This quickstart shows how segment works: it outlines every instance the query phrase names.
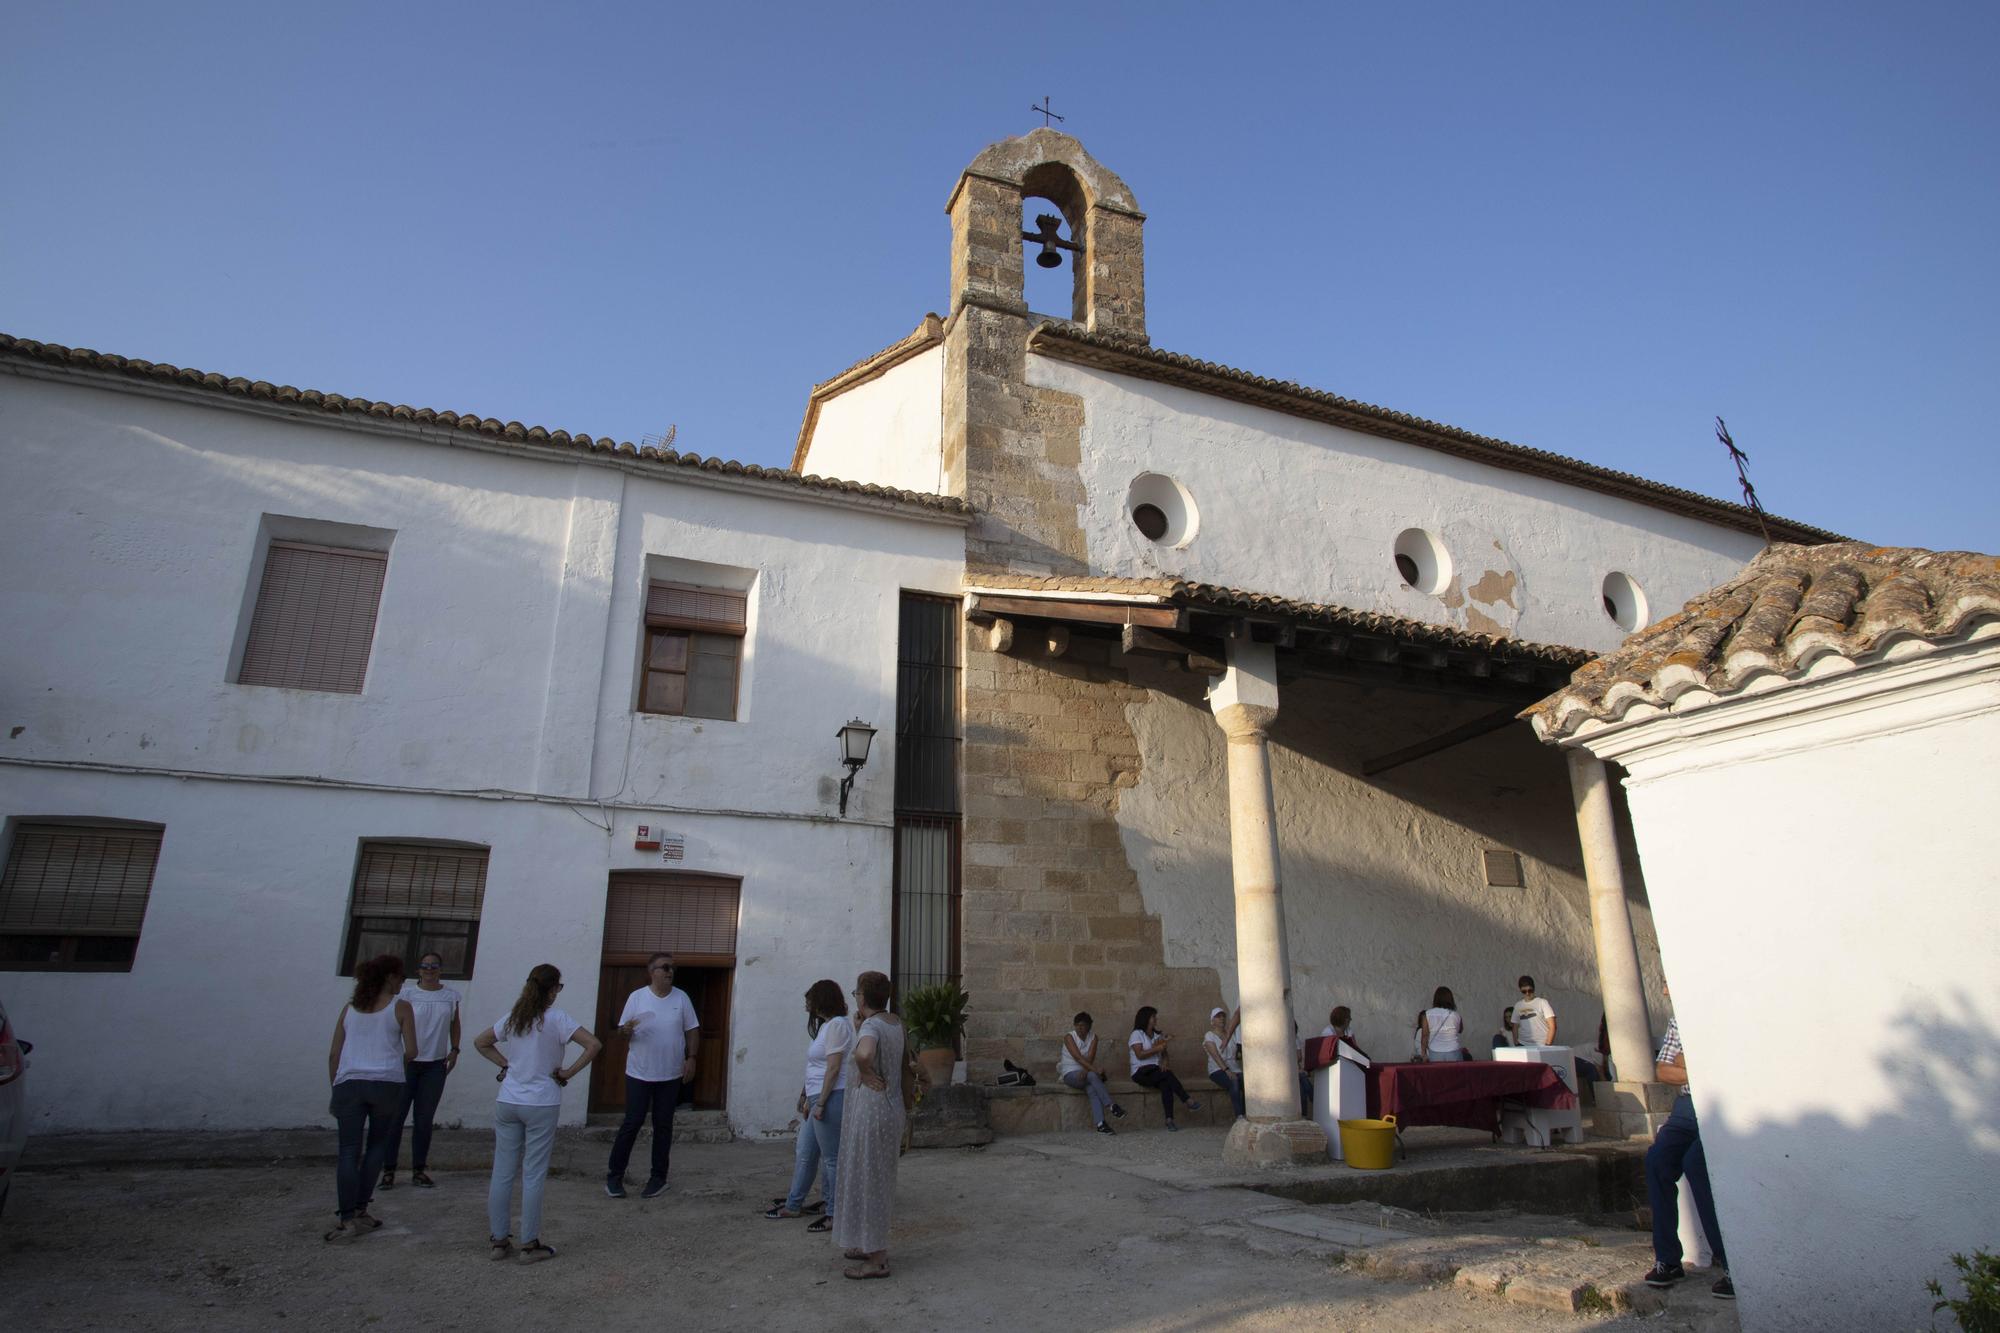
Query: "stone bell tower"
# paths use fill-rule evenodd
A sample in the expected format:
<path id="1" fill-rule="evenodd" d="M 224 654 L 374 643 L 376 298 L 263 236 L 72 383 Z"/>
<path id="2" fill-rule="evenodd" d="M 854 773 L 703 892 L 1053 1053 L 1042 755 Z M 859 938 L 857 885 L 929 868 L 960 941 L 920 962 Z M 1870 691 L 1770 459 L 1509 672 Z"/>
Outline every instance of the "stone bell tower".
<path id="1" fill-rule="evenodd" d="M 1073 275 L 1071 319 L 1093 333 L 1145 343 L 1142 214 L 1124 182 L 1092 158 L 1075 138 L 1046 128 L 989 146 L 964 170 L 946 206 L 952 225 L 950 305 L 945 337 L 943 458 L 947 489 L 968 499 L 979 516 L 967 539 L 968 569 L 1050 574 L 1088 572 L 1079 509 L 1085 499 L 1079 469 L 1083 411 L 1078 398 L 1027 383 L 1027 336 L 1036 322 L 1023 297 L 1026 248 L 1038 246 L 1038 262 L 1070 265 Z M 1024 234 L 1024 208 L 1028 200 L 1047 200 L 1057 221 L 1038 221 L 1035 235 Z"/>

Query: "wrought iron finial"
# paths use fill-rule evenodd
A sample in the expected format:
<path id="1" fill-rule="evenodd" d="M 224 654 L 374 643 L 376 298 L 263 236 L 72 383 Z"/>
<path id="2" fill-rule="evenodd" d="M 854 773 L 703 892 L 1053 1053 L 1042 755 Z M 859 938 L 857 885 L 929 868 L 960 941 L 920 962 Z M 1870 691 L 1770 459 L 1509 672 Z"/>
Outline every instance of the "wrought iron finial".
<path id="1" fill-rule="evenodd" d="M 1716 416 L 1716 437 L 1723 443 L 1734 463 L 1746 504 L 1757 518 L 1761 532 L 1767 545 L 1771 541 L 1765 519 L 1765 514 L 1747 474 L 1748 455 L 1735 445 L 1722 417 Z"/>
<path id="2" fill-rule="evenodd" d="M 1062 116 L 1053 112 L 1050 108 L 1051 98 L 1046 94 L 1039 105 L 1031 105 L 1031 111 L 1044 116 L 1044 128 L 1050 127 L 1051 122 L 1060 123 L 1066 119 Z"/>

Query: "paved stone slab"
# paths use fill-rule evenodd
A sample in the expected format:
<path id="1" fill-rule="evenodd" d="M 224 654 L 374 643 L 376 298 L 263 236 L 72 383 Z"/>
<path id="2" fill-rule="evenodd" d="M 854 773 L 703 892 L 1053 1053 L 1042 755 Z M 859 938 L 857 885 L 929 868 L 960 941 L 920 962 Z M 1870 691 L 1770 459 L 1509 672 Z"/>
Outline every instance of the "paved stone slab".
<path id="1" fill-rule="evenodd" d="M 1259 1214 L 1245 1219 L 1249 1224 L 1326 1242 L 1344 1250 L 1363 1249 L 1413 1239 L 1410 1234 L 1378 1226 L 1371 1226 L 1310 1209 Z"/>

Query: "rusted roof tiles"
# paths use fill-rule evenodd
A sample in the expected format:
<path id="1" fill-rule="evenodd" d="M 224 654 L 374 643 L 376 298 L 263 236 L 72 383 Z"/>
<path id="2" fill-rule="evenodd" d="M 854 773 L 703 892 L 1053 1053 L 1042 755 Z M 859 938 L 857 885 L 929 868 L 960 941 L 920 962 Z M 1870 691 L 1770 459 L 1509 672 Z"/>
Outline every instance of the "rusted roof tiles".
<path id="1" fill-rule="evenodd" d="M 1545 740 L 1561 740 L 1589 722 L 1615 722 L 1639 705 L 1666 708 L 1694 691 L 1723 697 L 1774 677 L 1783 684 L 1799 679 L 1824 658 L 1869 662 L 1903 643 L 1937 645 L 1977 635 L 2000 634 L 2000 558 L 1973 553 L 1878 547 L 1850 542 L 1816 546 L 1774 545 L 1758 556 L 1736 578 L 1690 601 L 1679 613 L 1632 635 L 1619 650 L 1582 666 L 1569 686 L 1525 711 Z"/>
<path id="2" fill-rule="evenodd" d="M 1030 332 L 1029 349 L 1081 363 L 1170 383 L 1417 444 L 1503 468 L 1547 477 L 1752 533 L 1760 532 L 1756 515 L 1745 506 L 1546 451 L 1512 443 L 1288 381 L 1282 381 L 1131 340 L 1088 331 L 1075 323 L 1050 319 Z M 1785 518 L 1765 514 L 1765 522 L 1775 539 L 1813 543 L 1844 540 L 1839 534 Z"/>
<path id="3" fill-rule="evenodd" d="M 491 418 L 364 399 L 246 379 L 0 334 L 0 358 L 102 372 L 284 406 L 312 409 L 336 416 L 362 417 L 443 428 L 506 443 L 621 456 L 672 469 L 689 470 L 776 483 L 816 491 L 866 496 L 950 514 L 971 512 L 964 499 L 836 479 L 664 449 Z"/>
<path id="4" fill-rule="evenodd" d="M 1095 576 L 1025 576 L 967 572 L 967 583 L 970 588 L 1015 589 L 1030 591 L 1112 593 L 1161 598 L 1190 609 L 1263 616 L 1416 643 L 1469 650 L 1499 658 L 1537 660 L 1570 667 L 1588 660 L 1591 654 L 1583 650 L 1465 631 L 1382 613 L 1364 611 L 1332 604 L 1307 602 L 1196 581 Z"/>

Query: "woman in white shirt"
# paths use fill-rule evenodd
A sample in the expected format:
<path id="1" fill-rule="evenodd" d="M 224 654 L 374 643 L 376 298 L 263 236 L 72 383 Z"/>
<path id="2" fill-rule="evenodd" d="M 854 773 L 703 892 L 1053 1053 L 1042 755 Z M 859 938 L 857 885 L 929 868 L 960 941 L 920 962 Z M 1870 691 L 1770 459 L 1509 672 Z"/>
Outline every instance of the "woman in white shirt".
<path id="1" fill-rule="evenodd" d="M 1238 1025 L 1220 1006 L 1211 1010 L 1209 1031 L 1204 1035 L 1203 1043 L 1209 1079 L 1229 1096 L 1237 1118 L 1244 1118 L 1246 1114 L 1242 1075 L 1239 1060 L 1232 1053 L 1232 1041 Z"/>
<path id="2" fill-rule="evenodd" d="M 849 1075 L 847 1057 L 857 1039 L 839 983 L 824 978 L 814 983 L 805 994 L 809 1043 L 803 1088 L 797 1104 L 799 1119 L 794 1174 L 788 1194 L 762 1215 L 772 1220 L 801 1217 L 805 1199 L 823 1162 L 822 1215 L 809 1225 L 809 1231 L 829 1231 L 835 1198 L 843 1103 Z"/>
<path id="3" fill-rule="evenodd" d="M 1175 1074 L 1162 1065 L 1171 1036 L 1158 1032 L 1156 1026 L 1157 1008 L 1145 1005 L 1136 1012 L 1128 1043 L 1131 1078 L 1139 1085 L 1157 1090 L 1160 1096 L 1165 1129 L 1176 1132 L 1178 1127 L 1173 1119 L 1176 1098 L 1193 1110 L 1200 1109 L 1200 1102 L 1190 1098 Z"/>
<path id="4" fill-rule="evenodd" d="M 1419 1025 L 1420 1059 L 1429 1062 L 1459 1061 L 1464 1057 L 1461 1040 L 1463 1023 L 1452 992 L 1448 987 L 1440 986 L 1435 990 L 1431 1007 L 1421 1015 Z"/>
<path id="5" fill-rule="evenodd" d="M 1072 1031 L 1065 1034 L 1058 1066 L 1059 1079 L 1070 1087 L 1084 1090 L 1089 1098 L 1092 1117 L 1097 1131 L 1106 1135 L 1114 1133 L 1106 1117 L 1121 1118 L 1126 1114 L 1110 1095 L 1095 1061 L 1098 1042 L 1093 1030 L 1094 1021 L 1088 1012 L 1080 1012 L 1074 1016 Z"/>
<path id="6" fill-rule="evenodd" d="M 389 1129 L 403 1102 L 403 1064 L 415 1054 L 415 1029 L 410 1007 L 396 995 L 404 968 L 401 958 L 386 954 L 357 964 L 352 998 L 342 1008 L 333 1031 L 328 1067 L 332 1093 L 330 1111 L 338 1125 L 337 1188 L 338 1225 L 323 1236 L 327 1242 L 344 1241 L 378 1228 L 382 1223 L 367 1212 L 374 1186 L 381 1174 L 389 1139 Z"/>
<path id="7" fill-rule="evenodd" d="M 455 1068 L 460 1048 L 460 991 L 442 984 L 443 955 L 433 951 L 420 955 L 418 982 L 405 984 L 400 998 L 410 1005 L 415 1019 L 417 1047 L 415 1060 L 406 1066 L 404 1100 L 390 1131 L 380 1189 L 393 1189 L 404 1124 L 414 1109 L 411 1184 L 423 1188 L 435 1187 L 426 1170 L 434 1118 L 448 1074 Z"/>
<path id="8" fill-rule="evenodd" d="M 511 1012 L 473 1039 L 476 1051 L 501 1069 L 495 1112 L 495 1153 L 488 1199 L 490 1258 L 503 1261 L 515 1252 L 508 1223 L 515 1180 L 520 1179 L 522 1196 L 520 1261 L 533 1262 L 555 1257 L 556 1251 L 541 1239 L 542 1194 L 560 1112 L 563 1087 L 602 1051 L 602 1043 L 553 1002 L 563 986 L 559 969 L 544 963 L 533 967 Z M 566 1070 L 560 1063 L 566 1047 L 572 1041 L 582 1049 L 582 1055 Z"/>

